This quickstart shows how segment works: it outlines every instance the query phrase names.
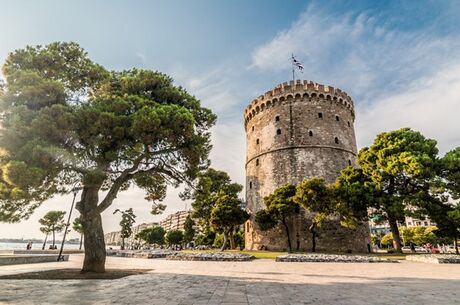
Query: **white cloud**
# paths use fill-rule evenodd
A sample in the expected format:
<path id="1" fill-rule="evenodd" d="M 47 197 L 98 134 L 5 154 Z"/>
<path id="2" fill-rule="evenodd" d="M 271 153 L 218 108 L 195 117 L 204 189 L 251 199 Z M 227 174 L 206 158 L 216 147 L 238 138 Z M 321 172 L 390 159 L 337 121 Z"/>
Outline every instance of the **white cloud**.
<path id="1" fill-rule="evenodd" d="M 358 108 L 356 128 L 359 146 L 367 146 L 371 144 L 376 135 L 381 132 L 407 127 L 420 131 L 427 137 L 436 139 L 442 154 L 460 145 L 460 122 L 459 118 L 460 110 L 460 64 L 443 69 L 430 77 L 415 80 L 412 84 L 400 92 L 386 96 L 365 107 Z"/>

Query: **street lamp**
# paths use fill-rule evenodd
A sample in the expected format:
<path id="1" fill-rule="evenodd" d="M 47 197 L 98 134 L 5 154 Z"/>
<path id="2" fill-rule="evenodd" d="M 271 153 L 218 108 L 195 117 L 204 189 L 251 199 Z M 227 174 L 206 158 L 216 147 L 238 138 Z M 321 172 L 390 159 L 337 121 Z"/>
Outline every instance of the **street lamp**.
<path id="1" fill-rule="evenodd" d="M 61 244 L 60 251 L 58 256 L 57 261 L 64 261 L 64 256 L 62 255 L 64 244 L 68 230 L 70 223 L 72 213 L 76 197 L 77 194 L 79 189 L 74 186 L 72 189 L 73 194 L 73 198 L 66 226 Z"/>

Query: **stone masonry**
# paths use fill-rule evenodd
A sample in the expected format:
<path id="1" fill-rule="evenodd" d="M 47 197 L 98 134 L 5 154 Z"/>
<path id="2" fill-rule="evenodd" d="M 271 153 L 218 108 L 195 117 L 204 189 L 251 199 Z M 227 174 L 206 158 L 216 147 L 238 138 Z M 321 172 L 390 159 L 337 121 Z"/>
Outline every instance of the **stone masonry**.
<path id="1" fill-rule="evenodd" d="M 265 248 L 269 250 L 287 250 L 287 242 L 284 231 L 281 227 L 265 232 L 261 231 L 255 223 L 254 218 L 256 212 L 264 208 L 263 198 L 271 193 L 278 187 L 287 183 L 296 184 L 309 177 L 323 177 L 329 182 L 334 182 L 341 170 L 350 165 L 355 165 L 357 152 L 355 134 L 353 126 L 355 115 L 352 98 L 339 89 L 307 81 L 298 81 L 281 84 L 257 98 L 246 108 L 244 116 L 247 144 L 246 171 L 246 193 L 247 207 L 252 216 L 245 224 L 245 240 L 247 249 L 254 250 Z M 341 227 L 338 221 L 327 221 L 318 230 L 317 250 L 366 252 L 370 237 L 367 224 L 353 230 Z M 295 249 L 306 250 L 311 248 L 310 235 L 308 231 L 313 216 L 302 209 L 290 223 L 292 244 Z"/>

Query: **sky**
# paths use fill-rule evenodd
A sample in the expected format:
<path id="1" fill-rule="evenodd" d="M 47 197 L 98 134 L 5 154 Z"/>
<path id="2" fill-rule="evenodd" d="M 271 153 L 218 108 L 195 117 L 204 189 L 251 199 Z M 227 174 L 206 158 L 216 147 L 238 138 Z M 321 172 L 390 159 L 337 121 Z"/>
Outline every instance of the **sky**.
<path id="1" fill-rule="evenodd" d="M 378 133 L 408 126 L 439 142 L 440 155 L 460 145 L 460 27 L 460 1 L 361 1 L 357 0 L 331 1 L 291 1 L 243 0 L 221 1 L 202 0 L 150 1 L 119 0 L 103 1 L 0 0 L 0 61 L 2 65 L 9 52 L 27 45 L 46 44 L 55 41 L 76 41 L 87 51 L 92 60 L 112 70 L 121 70 L 135 67 L 162 71 L 172 76 L 177 84 L 183 86 L 219 117 L 212 131 L 213 149 L 210 156 L 213 167 L 228 172 L 234 181 L 244 184 L 245 137 L 243 123 L 243 110 L 254 98 L 292 77 L 289 58 L 293 52 L 305 68 L 301 78 L 340 88 L 352 96 L 355 103 L 356 118 L 355 127 L 358 149 L 370 145 Z M 112 215 L 114 210 L 132 207 L 137 216 L 136 223 L 159 221 L 170 213 L 190 207 L 190 202 L 182 202 L 178 196 L 179 190 L 170 188 L 166 199 L 167 209 L 163 215 L 153 216 L 142 191 L 132 188 L 120 194 L 111 207 L 103 215 L 104 231 L 118 231 L 119 215 Z M 55 197 L 41 205 L 30 218 L 17 224 L 0 224 L 0 238 L 40 238 L 38 219 L 50 210 L 69 210 L 72 196 Z"/>

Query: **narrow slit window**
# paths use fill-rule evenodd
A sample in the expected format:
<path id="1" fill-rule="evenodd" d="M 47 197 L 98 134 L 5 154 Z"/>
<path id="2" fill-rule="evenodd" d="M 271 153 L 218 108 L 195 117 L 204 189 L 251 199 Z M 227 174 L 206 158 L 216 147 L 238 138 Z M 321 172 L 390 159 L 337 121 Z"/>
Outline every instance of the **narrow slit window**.
<path id="1" fill-rule="evenodd" d="M 334 140 L 335 143 L 338 144 L 339 144 L 339 140 L 338 137 L 335 137 Z"/>
<path id="2" fill-rule="evenodd" d="M 259 159 L 256 159 L 256 166 L 259 166 Z"/>
<path id="3" fill-rule="evenodd" d="M 348 165 L 351 166 L 352 164 L 351 160 L 348 160 Z"/>
<path id="4" fill-rule="evenodd" d="M 348 127 L 351 127 L 351 125 L 349 121 L 347 123 Z"/>
<path id="5" fill-rule="evenodd" d="M 254 131 L 255 127 L 253 125 L 252 127 L 252 131 Z"/>
<path id="6" fill-rule="evenodd" d="M 256 139 L 256 143 L 258 146 L 259 142 L 259 139 Z"/>
<path id="7" fill-rule="evenodd" d="M 336 115 L 335 117 L 336 121 L 340 121 L 340 120 L 339 116 Z"/>
<path id="8" fill-rule="evenodd" d="M 252 189 L 252 182 L 249 182 L 249 188 Z"/>
<path id="9" fill-rule="evenodd" d="M 281 133 L 281 129 L 277 129 L 277 135 L 280 135 Z"/>
<path id="10" fill-rule="evenodd" d="M 322 119 L 323 117 L 323 115 L 320 111 L 318 114 L 318 118 Z"/>
<path id="11" fill-rule="evenodd" d="M 276 116 L 275 118 L 275 122 L 276 120 L 277 122 L 280 121 L 280 116 Z"/>
<path id="12" fill-rule="evenodd" d="M 309 136 L 312 137 L 313 135 L 313 133 L 310 129 L 309 134 Z"/>

